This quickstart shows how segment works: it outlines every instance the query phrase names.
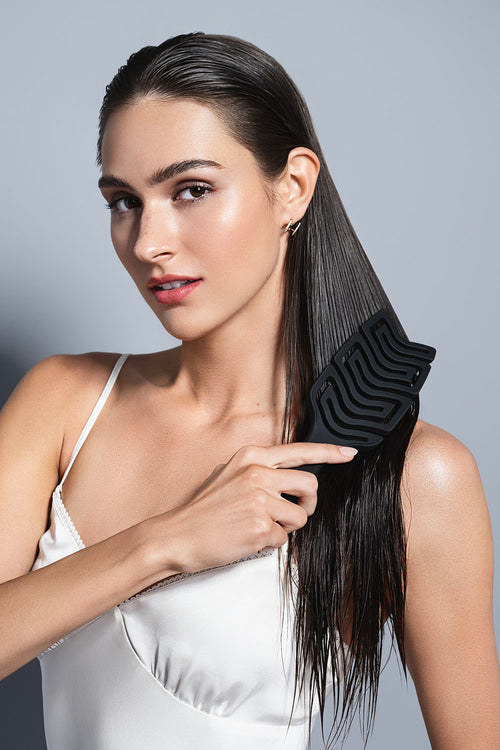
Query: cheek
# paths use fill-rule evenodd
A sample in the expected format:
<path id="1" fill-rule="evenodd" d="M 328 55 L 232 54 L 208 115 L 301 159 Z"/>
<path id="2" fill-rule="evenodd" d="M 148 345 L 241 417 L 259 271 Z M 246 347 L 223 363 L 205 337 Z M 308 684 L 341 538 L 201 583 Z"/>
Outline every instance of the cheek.
<path id="1" fill-rule="evenodd" d="M 206 270 L 220 266 L 222 280 L 237 279 L 244 274 L 262 274 L 267 264 L 271 269 L 273 262 L 273 254 L 274 234 L 271 208 L 267 196 L 260 191 L 240 190 L 219 196 L 217 210 L 209 210 L 209 206 L 190 223 L 189 231 L 193 242 L 203 251 L 209 265 Z"/>

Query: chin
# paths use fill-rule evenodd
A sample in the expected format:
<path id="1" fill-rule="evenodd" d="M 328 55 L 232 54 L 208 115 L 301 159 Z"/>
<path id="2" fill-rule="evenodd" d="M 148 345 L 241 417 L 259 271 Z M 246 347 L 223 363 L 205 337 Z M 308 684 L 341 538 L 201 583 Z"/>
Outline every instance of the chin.
<path id="1" fill-rule="evenodd" d="M 206 325 L 196 325 L 194 321 L 190 321 L 185 325 L 173 326 L 171 321 L 167 322 L 163 320 L 161 316 L 158 316 L 161 324 L 167 333 L 171 336 L 181 341 L 191 341 L 199 339 L 210 333 L 214 329 Z"/>

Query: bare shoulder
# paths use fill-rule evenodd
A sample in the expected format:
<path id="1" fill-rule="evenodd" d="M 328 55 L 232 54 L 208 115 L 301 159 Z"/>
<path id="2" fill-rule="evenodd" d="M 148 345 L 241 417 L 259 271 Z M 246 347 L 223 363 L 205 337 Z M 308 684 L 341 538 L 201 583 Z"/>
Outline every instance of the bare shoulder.
<path id="1" fill-rule="evenodd" d="M 89 398 L 92 400 L 98 391 L 100 392 L 120 354 L 107 352 L 88 352 L 74 355 L 63 354 L 50 357 L 42 363 L 47 369 L 52 369 L 53 379 L 61 390 L 61 394 L 68 396 L 78 412 L 79 401 L 85 405 Z"/>
<path id="2" fill-rule="evenodd" d="M 114 365 L 120 355 L 116 353 L 104 352 L 89 352 L 75 355 L 55 355 L 40 363 L 42 369 L 46 370 L 45 376 L 41 376 L 47 389 L 55 388 L 58 392 L 58 401 L 61 407 L 63 423 L 60 428 L 62 436 L 58 458 L 58 475 L 62 474 L 67 465 L 78 436 L 84 424 L 104 387 Z"/>
<path id="3" fill-rule="evenodd" d="M 411 534 L 412 526 L 422 534 L 431 538 L 440 535 L 444 544 L 448 535 L 447 530 L 452 524 L 459 527 L 465 524 L 475 522 L 484 525 L 488 512 L 480 475 L 476 460 L 470 449 L 456 437 L 440 427 L 418 420 L 407 450 L 401 486 L 403 507 L 407 526 Z"/>
<path id="4" fill-rule="evenodd" d="M 401 493 L 407 536 L 407 605 L 410 669 L 418 647 L 416 643 L 427 643 L 423 633 L 426 628 L 429 632 L 443 627 L 447 610 L 450 622 L 457 622 L 457 607 L 471 618 L 482 607 L 485 619 L 490 617 L 494 568 L 492 531 L 488 507 L 477 463 L 470 449 L 456 437 L 441 428 L 421 421 L 416 427 L 409 445 L 402 478 Z"/>
<path id="5" fill-rule="evenodd" d="M 41 360 L 28 370 L 19 382 L 6 403 L 3 412 L 6 413 L 19 408 L 24 404 L 30 407 L 36 403 L 36 412 L 43 412 L 45 418 L 53 409 L 54 405 L 62 406 L 65 401 L 78 385 L 87 383 L 91 386 L 93 381 L 99 379 L 104 371 L 112 365 L 118 355 L 101 352 L 91 352 L 77 355 L 61 354 L 51 355 Z M 56 410 L 59 415 L 61 408 Z"/>
<path id="6" fill-rule="evenodd" d="M 9 445 L 13 446 L 12 435 L 23 436 L 24 442 L 20 442 L 25 452 L 42 456 L 47 466 L 52 466 L 54 471 L 58 472 L 65 436 L 72 433 L 75 425 L 79 425 L 102 389 L 119 354 L 103 352 L 90 352 L 81 354 L 55 354 L 41 360 L 28 370 L 9 397 L 0 414 L 0 434 Z"/>
<path id="7" fill-rule="evenodd" d="M 452 434 L 437 426 L 419 419 L 415 427 L 408 447 L 406 465 L 412 472 L 419 471 L 429 472 L 437 478 L 444 479 L 450 468 L 454 469 L 465 460 L 474 461 L 473 454 L 465 444 Z"/>
<path id="8" fill-rule="evenodd" d="M 93 393 L 110 370 L 119 355 L 105 352 L 89 352 L 82 354 L 57 354 L 46 357 L 31 367 L 19 382 L 6 403 L 2 412 L 4 420 L 15 414 L 31 413 L 33 421 L 37 416 L 47 428 L 47 419 L 53 427 L 62 427 L 64 419 L 73 403 L 78 410 L 78 401 L 88 393 Z"/>
<path id="9" fill-rule="evenodd" d="M 498 748 L 500 705 L 500 674 L 493 621 L 493 595 L 494 553 L 492 531 L 487 503 L 475 457 L 466 445 L 447 431 L 429 423 L 418 421 L 408 447 L 401 485 L 401 496 L 407 536 L 407 587 L 405 609 L 405 639 L 406 661 L 414 682 L 432 747 Z"/>
<path id="10" fill-rule="evenodd" d="M 54 354 L 41 360 L 29 369 L 19 383 L 16 389 L 26 391 L 39 388 L 62 395 L 65 389 L 70 388 L 79 380 L 84 382 L 89 378 L 99 377 L 101 372 L 113 365 L 119 355 L 114 353 L 102 352 L 89 352 L 80 354 Z"/>

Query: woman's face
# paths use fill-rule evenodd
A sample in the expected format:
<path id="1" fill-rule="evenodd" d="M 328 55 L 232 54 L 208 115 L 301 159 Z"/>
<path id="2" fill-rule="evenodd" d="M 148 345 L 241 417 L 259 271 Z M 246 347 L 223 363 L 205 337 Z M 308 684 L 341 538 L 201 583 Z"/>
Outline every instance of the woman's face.
<path id="1" fill-rule="evenodd" d="M 144 98 L 115 112 L 107 121 L 102 144 L 102 177 L 98 184 L 111 209 L 111 237 L 116 252 L 146 301 L 171 335 L 181 340 L 197 339 L 225 323 L 237 335 L 244 335 L 242 325 L 260 327 L 281 310 L 281 279 L 286 240 L 282 227 L 288 220 L 278 202 L 271 202 L 265 188 L 262 175 L 251 152 L 230 135 L 220 119 L 207 107 L 192 101 Z M 199 283 L 173 295 L 156 287 L 165 275 L 202 279 Z M 185 296 L 172 302 L 167 299 L 180 294 Z"/>

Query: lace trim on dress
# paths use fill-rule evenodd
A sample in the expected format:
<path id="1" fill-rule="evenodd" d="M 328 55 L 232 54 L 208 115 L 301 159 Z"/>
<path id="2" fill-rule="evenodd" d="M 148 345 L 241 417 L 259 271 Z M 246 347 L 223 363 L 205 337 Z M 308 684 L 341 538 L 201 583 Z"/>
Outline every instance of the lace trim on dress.
<path id="1" fill-rule="evenodd" d="M 52 650 L 56 648 L 63 643 L 66 639 L 67 638 L 61 638 L 46 649 L 44 651 L 37 655 L 37 658 L 41 658 L 51 651 Z"/>
<path id="2" fill-rule="evenodd" d="M 235 565 L 245 561 L 261 557 L 266 557 L 272 555 L 277 550 L 273 549 L 265 552 L 259 552 L 220 566 L 213 566 L 209 568 L 198 571 L 190 572 L 185 572 L 173 575 L 150 586 L 126 599 L 118 605 L 119 607 L 154 590 L 164 587 L 190 577 L 196 576 L 208 571 L 217 570 Z"/>
<path id="3" fill-rule="evenodd" d="M 79 549 L 84 549 L 85 546 L 62 500 L 62 488 L 60 484 L 55 489 L 53 493 L 53 502 L 65 526 L 71 535 Z"/>

